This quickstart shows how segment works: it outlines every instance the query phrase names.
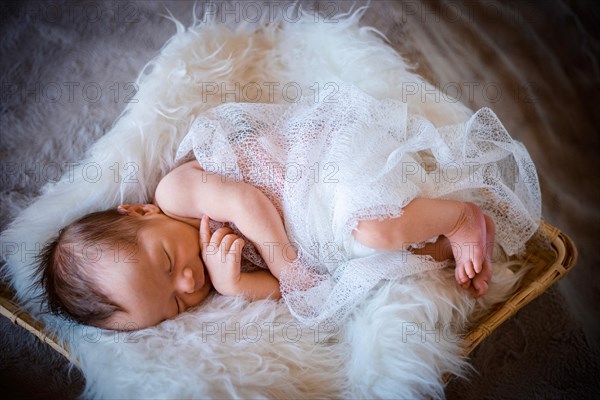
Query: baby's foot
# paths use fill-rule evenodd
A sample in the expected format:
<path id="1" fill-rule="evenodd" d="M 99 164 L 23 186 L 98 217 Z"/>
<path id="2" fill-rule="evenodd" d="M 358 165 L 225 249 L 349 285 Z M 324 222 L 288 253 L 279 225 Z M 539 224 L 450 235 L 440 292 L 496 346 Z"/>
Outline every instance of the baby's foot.
<path id="1" fill-rule="evenodd" d="M 456 264 L 455 275 L 458 283 L 465 288 L 470 287 L 470 280 L 476 277 L 476 274 L 482 272 L 485 259 L 486 229 L 486 220 L 484 215 L 480 209 L 473 203 L 467 202 L 456 226 L 450 234 L 446 235 L 450 241 Z M 479 279 L 478 284 L 482 285 Z"/>
<path id="2" fill-rule="evenodd" d="M 474 292 L 474 297 L 478 297 L 486 293 L 488 289 L 488 285 L 492 277 L 492 263 L 495 233 L 495 226 L 492 218 L 487 215 L 483 215 L 486 223 L 485 256 L 482 267 L 482 271 L 476 274 L 476 275 L 472 280 Z"/>

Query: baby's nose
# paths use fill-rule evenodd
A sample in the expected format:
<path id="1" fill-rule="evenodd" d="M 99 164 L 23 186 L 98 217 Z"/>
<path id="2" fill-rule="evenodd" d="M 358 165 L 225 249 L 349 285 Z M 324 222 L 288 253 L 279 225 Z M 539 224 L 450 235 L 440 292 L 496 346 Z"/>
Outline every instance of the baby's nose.
<path id="1" fill-rule="evenodd" d="M 195 282 L 192 270 L 188 267 L 183 269 L 183 270 L 178 280 L 177 284 L 177 288 L 180 292 L 185 293 L 193 293 L 195 286 Z"/>

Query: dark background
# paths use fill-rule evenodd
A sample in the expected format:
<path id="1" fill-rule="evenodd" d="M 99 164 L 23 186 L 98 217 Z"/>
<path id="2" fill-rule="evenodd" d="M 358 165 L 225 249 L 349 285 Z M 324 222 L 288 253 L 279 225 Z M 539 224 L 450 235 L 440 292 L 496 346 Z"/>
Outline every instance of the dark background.
<path id="1" fill-rule="evenodd" d="M 600 236 L 600 182 L 597 164 L 600 157 L 600 74 L 599 9 L 593 1 L 554 1 L 372 1 L 362 21 L 386 35 L 391 45 L 407 58 L 423 76 L 441 88 L 457 85 L 465 89 L 460 100 L 473 108 L 489 106 L 496 112 L 511 134 L 526 145 L 537 167 L 542 189 L 544 218 L 571 236 L 579 249 L 579 263 L 571 273 L 495 331 L 472 355 L 472 363 L 480 373 L 468 382 L 456 379 L 447 384 L 447 398 L 592 398 L 600 395 L 599 322 L 598 318 L 600 253 L 598 249 Z M 39 33 L 45 29 L 75 33 L 84 38 L 103 34 L 117 44 L 119 36 L 147 31 L 146 36 L 132 52 L 132 71 L 108 71 L 126 81 L 133 81 L 144 62 L 157 54 L 165 40 L 176 32 L 172 23 L 157 16 L 166 6 L 186 25 L 190 23 L 192 2 L 104 2 L 114 8 L 121 5 L 124 18 L 137 17 L 140 23 L 127 26 L 123 20 L 104 25 L 87 23 L 76 15 L 55 17 L 49 4 L 67 10 L 68 2 L 51 2 L 3 2 L 0 6 L 0 77 L 2 83 L 43 80 L 45 73 L 28 68 L 28 58 L 44 50 L 49 62 L 53 61 L 53 42 Z M 80 394 L 85 381 L 76 368 L 71 371 L 63 358 L 24 330 L 0 317 L 0 390 L 17 397 L 72 398 Z M 23 172 L 21 177 L 1 180 L 2 198 L 21 199 L 15 203 L 2 202 L 0 229 L 4 229 L 23 205 L 39 193 L 42 183 Z M 10 118 L 27 118 L 27 113 L 44 104 L 33 104 L 26 99 L 16 111 L 3 94 L 0 109 L 0 163 L 18 160 L 19 154 L 12 146 Z M 104 105 L 105 122 L 91 135 L 102 136 L 123 107 L 123 103 Z M 325 12 L 348 10 L 352 2 L 302 1 L 306 7 L 318 7 Z M 55 146 L 72 146 L 73 157 L 81 157 L 85 148 L 60 137 L 60 132 L 51 132 Z M 101 51 L 101 43 L 89 40 L 89 45 L 73 49 L 76 58 L 88 52 Z M 468 84 L 476 89 L 467 95 Z"/>

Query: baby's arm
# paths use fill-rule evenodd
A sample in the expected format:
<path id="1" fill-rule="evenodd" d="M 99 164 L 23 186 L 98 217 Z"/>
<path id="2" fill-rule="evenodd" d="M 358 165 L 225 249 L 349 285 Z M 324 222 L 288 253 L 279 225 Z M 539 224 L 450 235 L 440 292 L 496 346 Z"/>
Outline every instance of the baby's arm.
<path id="1" fill-rule="evenodd" d="M 272 274 L 278 279 L 283 268 L 296 258 L 296 254 L 287 236 L 281 218 L 274 206 L 260 190 L 244 182 L 236 182 L 219 175 L 203 171 L 197 162 L 193 161 L 182 165 L 172 171 L 160 181 L 156 191 L 156 202 L 168 216 L 179 219 L 200 218 L 203 214 L 219 222 L 233 222 L 237 227 L 255 246 L 267 264 Z"/>

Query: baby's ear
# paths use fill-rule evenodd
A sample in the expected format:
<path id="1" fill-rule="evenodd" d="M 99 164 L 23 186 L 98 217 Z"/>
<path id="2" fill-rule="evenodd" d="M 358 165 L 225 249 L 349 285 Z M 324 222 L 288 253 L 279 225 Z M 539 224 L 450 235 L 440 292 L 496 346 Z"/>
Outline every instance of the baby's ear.
<path id="1" fill-rule="evenodd" d="M 161 212 L 160 208 L 153 204 L 125 204 L 117 206 L 117 211 L 121 214 L 132 216 L 141 217 L 147 215 L 158 214 Z"/>

